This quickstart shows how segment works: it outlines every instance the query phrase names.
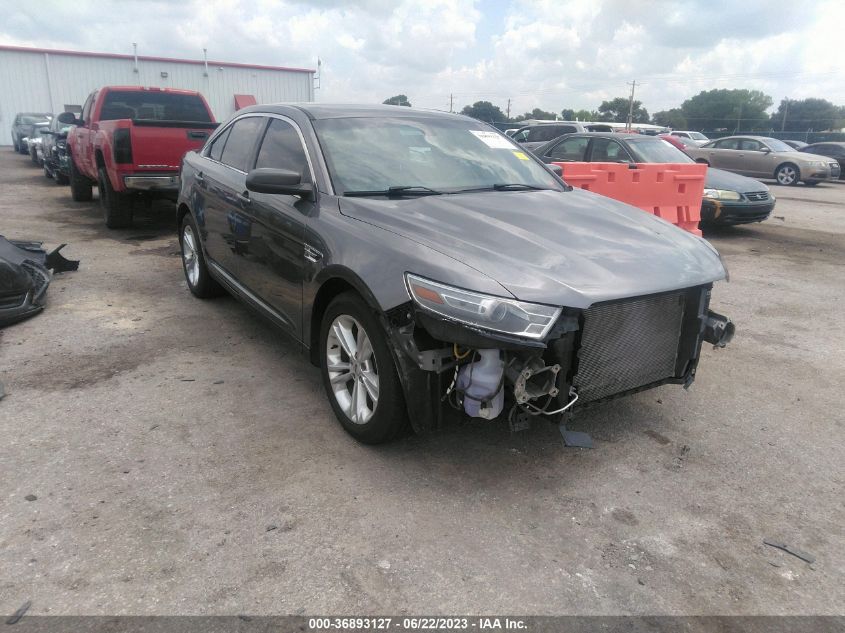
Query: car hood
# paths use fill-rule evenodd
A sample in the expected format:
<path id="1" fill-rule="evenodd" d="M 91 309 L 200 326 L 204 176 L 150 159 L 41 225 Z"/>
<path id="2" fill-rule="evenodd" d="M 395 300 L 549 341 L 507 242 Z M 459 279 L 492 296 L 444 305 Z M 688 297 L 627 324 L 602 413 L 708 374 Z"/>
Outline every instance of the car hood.
<path id="1" fill-rule="evenodd" d="M 603 196 L 577 189 L 571 191 L 487 192 L 399 199 L 369 198 L 340 198 L 340 213 L 393 232 L 464 263 L 493 279 L 519 300 L 584 308 L 598 301 L 644 295 L 709 283 L 726 276 L 717 252 L 707 242 L 648 213 Z"/>
<path id="2" fill-rule="evenodd" d="M 713 168 L 708 168 L 705 180 L 705 188 L 728 190 L 743 193 L 768 191 L 768 187 L 764 184 L 757 180 L 722 170 Z"/>
<path id="3" fill-rule="evenodd" d="M 801 161 L 821 161 L 827 164 L 832 162 L 836 162 L 836 159 L 826 156 L 796 150 L 792 152 L 778 152 L 776 156 Z"/>

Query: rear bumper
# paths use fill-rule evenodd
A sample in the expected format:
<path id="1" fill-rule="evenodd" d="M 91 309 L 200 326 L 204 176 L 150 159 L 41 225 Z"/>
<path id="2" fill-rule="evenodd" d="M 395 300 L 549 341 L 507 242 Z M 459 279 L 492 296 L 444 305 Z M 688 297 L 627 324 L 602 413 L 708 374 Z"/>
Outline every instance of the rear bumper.
<path id="1" fill-rule="evenodd" d="M 124 176 L 123 179 L 125 189 L 139 191 L 156 191 L 178 193 L 181 181 L 177 173 L 172 175 L 140 175 Z"/>

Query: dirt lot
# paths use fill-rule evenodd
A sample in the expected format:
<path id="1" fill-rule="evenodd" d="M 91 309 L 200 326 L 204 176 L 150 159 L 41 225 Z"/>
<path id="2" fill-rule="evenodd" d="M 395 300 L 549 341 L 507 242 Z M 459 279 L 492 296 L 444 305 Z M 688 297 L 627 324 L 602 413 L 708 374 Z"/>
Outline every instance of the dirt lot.
<path id="1" fill-rule="evenodd" d="M 8 394 L 0 406 L 0 613 L 10 613 L 30 599 L 33 614 L 416 613 L 629 614 L 842 614 L 845 603 L 843 400 L 845 337 L 842 315 L 845 280 L 845 186 L 777 188 L 776 216 L 763 224 L 708 235 L 727 260 L 733 280 L 716 288 L 713 307 L 736 320 L 739 335 L 724 351 L 705 348 L 697 382 L 688 392 L 671 385 L 579 414 L 573 426 L 594 435 L 595 450 L 564 449 L 555 426 L 539 425 L 526 434 L 512 435 L 503 423 L 469 423 L 374 449 L 354 443 L 335 422 L 316 370 L 269 326 L 230 298 L 201 302 L 187 292 L 178 256 L 172 205 L 159 205 L 127 231 L 105 230 L 96 203 L 78 204 L 22 156 L 0 147 L 0 234 L 69 244 L 64 253 L 82 261 L 79 271 L 55 277 L 44 314 L 0 332 L 0 377 Z M 816 556 L 814 565 L 762 544 L 765 537 L 780 540 Z"/>

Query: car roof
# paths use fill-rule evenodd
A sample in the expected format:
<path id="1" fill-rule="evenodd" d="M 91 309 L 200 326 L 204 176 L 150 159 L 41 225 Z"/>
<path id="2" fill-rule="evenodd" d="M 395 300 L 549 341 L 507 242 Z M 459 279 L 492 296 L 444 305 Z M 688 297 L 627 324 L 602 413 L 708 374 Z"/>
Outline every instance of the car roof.
<path id="1" fill-rule="evenodd" d="M 475 119 L 463 115 L 435 110 L 392 105 L 376 104 L 336 104 L 306 103 L 284 103 L 257 105 L 241 109 L 237 113 L 255 112 L 277 114 L 290 114 L 291 109 L 298 110 L 313 120 L 344 118 L 380 118 L 384 117 L 397 118 L 417 118 L 422 117 L 433 118 L 457 118 L 475 121 Z"/>
<path id="2" fill-rule="evenodd" d="M 811 147 L 824 144 L 829 144 L 834 145 L 845 146 L 845 142 L 841 141 L 820 141 L 809 144 L 804 148 L 801 149 L 806 149 L 806 147 Z"/>
<path id="3" fill-rule="evenodd" d="M 657 136 L 653 136 L 644 134 L 626 133 L 607 132 L 599 131 L 587 131 L 583 132 L 576 132 L 565 135 L 553 140 L 558 140 L 563 138 L 563 136 L 569 137 L 578 136 L 586 136 L 592 138 L 607 138 L 617 140 L 630 140 L 653 139 L 660 138 Z"/>

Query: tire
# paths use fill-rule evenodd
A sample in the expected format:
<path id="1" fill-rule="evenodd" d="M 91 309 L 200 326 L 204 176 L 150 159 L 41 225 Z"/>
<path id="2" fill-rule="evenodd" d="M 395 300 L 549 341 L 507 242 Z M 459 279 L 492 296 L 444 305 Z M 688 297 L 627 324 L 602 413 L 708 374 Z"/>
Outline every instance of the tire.
<path id="1" fill-rule="evenodd" d="M 323 316 L 320 333 L 320 365 L 325 389 L 335 415 L 345 430 L 357 440 L 367 444 L 378 444 L 394 439 L 408 427 L 404 395 L 384 330 L 373 312 L 356 293 L 346 292 L 333 299 Z M 330 365 L 336 369 L 330 372 Z"/>
<path id="2" fill-rule="evenodd" d="M 17 137 L 13 137 L 13 150 L 16 154 L 17 153 L 21 150 L 20 149 L 19 143 Z"/>
<path id="3" fill-rule="evenodd" d="M 99 200 L 106 226 L 111 229 L 126 228 L 132 225 L 133 207 L 133 200 L 129 195 L 117 192 L 113 189 L 106 171 L 104 167 L 100 167 L 98 171 L 98 182 Z"/>
<path id="4" fill-rule="evenodd" d="M 194 219 L 190 214 L 185 214 L 179 230 L 179 237 L 183 269 L 188 287 L 192 294 L 203 299 L 219 296 L 225 293 L 224 289 L 211 276 L 207 266 L 201 242 L 199 237 L 200 233 Z"/>
<path id="5" fill-rule="evenodd" d="M 780 185 L 787 186 L 797 186 L 800 180 L 800 169 L 795 165 L 791 163 L 786 163 L 779 166 L 775 171 L 774 176 Z"/>
<path id="6" fill-rule="evenodd" d="M 69 177 L 72 199 L 77 202 L 86 202 L 93 200 L 92 183 L 79 172 L 72 158 L 70 158 L 69 165 L 70 177 Z"/>
<path id="7" fill-rule="evenodd" d="M 38 160 L 37 153 L 35 149 L 35 147 L 33 147 L 29 149 L 29 153 L 32 163 L 38 165 Z"/>
<path id="8" fill-rule="evenodd" d="M 27 155 L 29 152 L 27 145 L 20 138 L 18 142 L 19 152 L 24 155 Z"/>
<path id="9" fill-rule="evenodd" d="M 56 170 L 54 176 L 55 182 L 59 185 L 65 186 L 69 184 L 69 177 Z"/>
<path id="10" fill-rule="evenodd" d="M 45 161 L 43 165 L 44 176 L 48 179 L 52 179 L 53 177 Z"/>

